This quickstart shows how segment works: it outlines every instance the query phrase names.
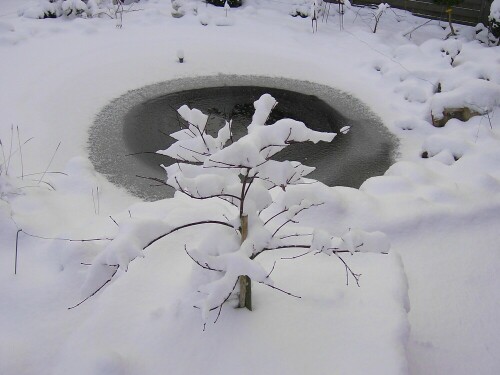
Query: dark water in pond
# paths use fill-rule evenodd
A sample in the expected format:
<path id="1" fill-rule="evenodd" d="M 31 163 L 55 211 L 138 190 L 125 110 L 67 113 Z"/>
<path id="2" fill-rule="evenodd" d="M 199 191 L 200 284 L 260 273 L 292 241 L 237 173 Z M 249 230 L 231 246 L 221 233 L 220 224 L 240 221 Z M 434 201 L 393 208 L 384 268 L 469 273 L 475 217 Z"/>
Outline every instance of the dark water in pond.
<path id="1" fill-rule="evenodd" d="M 270 125 L 281 118 L 291 118 L 303 122 L 310 128 L 318 131 L 339 133 L 332 143 L 321 142 L 317 144 L 303 143 L 290 146 L 276 155 L 276 160 L 294 160 L 317 168 L 307 177 L 319 180 L 330 186 L 340 185 L 358 188 L 368 177 L 383 174 L 392 163 L 395 146 L 394 139 L 373 116 L 357 116 L 349 118 L 315 95 L 300 93 L 280 88 L 249 86 L 221 86 L 173 92 L 145 99 L 127 108 L 122 108 L 121 127 L 117 132 L 115 123 L 110 134 L 107 127 L 98 125 L 106 121 L 106 116 L 97 119 L 90 138 L 90 156 L 98 171 L 107 175 L 108 179 L 123 186 L 133 193 L 147 200 L 154 200 L 172 196 L 173 189 L 161 186 L 153 181 L 136 176 L 152 177 L 163 179 L 167 176 L 159 164 L 171 165 L 175 160 L 163 155 L 153 154 L 156 150 L 165 149 L 175 141 L 167 135 L 179 129 L 179 118 L 175 110 L 186 103 L 191 108 L 196 108 L 209 115 L 208 128 L 215 133 L 226 119 L 233 119 L 233 132 L 237 138 L 245 134 L 254 112 L 253 102 L 265 93 L 271 94 L 278 102 L 268 121 Z M 351 126 L 350 132 L 344 136 L 338 131 L 346 125 Z"/>

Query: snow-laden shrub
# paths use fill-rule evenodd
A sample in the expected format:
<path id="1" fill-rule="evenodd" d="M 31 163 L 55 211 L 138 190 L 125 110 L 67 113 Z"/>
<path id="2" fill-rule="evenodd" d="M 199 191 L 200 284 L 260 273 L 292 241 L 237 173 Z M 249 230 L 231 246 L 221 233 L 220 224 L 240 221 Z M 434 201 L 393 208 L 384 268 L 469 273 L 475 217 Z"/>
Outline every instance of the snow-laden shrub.
<path id="1" fill-rule="evenodd" d="M 376 33 L 378 25 L 382 16 L 390 7 L 391 6 L 387 3 L 380 3 L 377 8 L 374 14 L 374 22 L 373 33 Z"/>
<path id="2" fill-rule="evenodd" d="M 93 17 L 101 11 L 101 6 L 106 2 L 102 0 L 39 0 L 38 4 L 32 7 L 25 9 L 22 13 L 23 16 L 29 18 L 36 18 L 40 19 L 47 18 L 54 18 L 63 16 L 70 17 L 83 17 L 81 18 Z"/>
<path id="3" fill-rule="evenodd" d="M 493 45 L 497 44 L 500 39 L 496 37 L 493 35 L 491 21 L 488 26 L 486 26 L 482 23 L 478 23 L 475 27 L 475 39 L 487 45 Z"/>
<path id="4" fill-rule="evenodd" d="M 354 273 L 341 257 L 342 253 L 351 254 L 363 252 L 386 252 L 390 249 L 387 238 L 382 232 L 368 232 L 358 229 L 350 229 L 338 237 L 318 229 L 290 227 L 298 222 L 301 212 L 322 205 L 314 189 L 297 189 L 292 186 L 307 183 L 303 178 L 315 169 L 297 162 L 272 160 L 273 156 L 293 143 L 331 141 L 338 134 L 313 131 L 300 122 L 292 119 L 281 119 L 272 124 L 266 124 L 277 101 L 267 93 L 254 103 L 255 111 L 247 134 L 235 140 L 232 130 L 232 121 L 226 121 L 217 132 L 207 130 L 208 116 L 196 109 L 192 109 L 185 105 L 177 110 L 184 122 L 182 129 L 170 135 L 177 141 L 168 148 L 157 152 L 176 159 L 177 163 L 163 167 L 167 173 L 166 184 L 174 188 L 194 202 L 203 201 L 215 209 L 206 214 L 201 206 L 192 212 L 162 212 L 157 216 L 138 217 L 137 213 L 125 222 L 121 222 L 116 236 L 92 262 L 84 288 L 87 295 L 93 295 L 111 280 L 118 271 L 126 271 L 130 262 L 144 255 L 144 250 L 157 241 L 178 230 L 200 226 L 210 226 L 212 235 L 198 237 L 195 244 L 185 243 L 184 251 L 200 268 L 202 272 L 211 274 L 207 282 L 199 287 L 195 306 L 201 309 L 205 321 L 212 310 L 220 310 L 226 302 L 238 299 L 238 307 L 251 308 L 251 280 L 292 295 L 274 285 L 271 275 L 272 271 L 264 268 L 257 260 L 262 253 L 281 259 L 280 251 L 302 249 L 305 253 L 322 254 L 336 257 L 345 265 L 346 273 L 358 283 L 359 275 Z M 339 132 L 346 134 L 349 128 L 344 126 Z"/>
<path id="5" fill-rule="evenodd" d="M 491 32 L 498 40 L 497 44 L 500 44 L 500 0 L 494 0 L 491 5 L 489 19 L 489 27 Z"/>
<path id="6" fill-rule="evenodd" d="M 62 8 L 59 6 L 60 4 L 47 0 L 39 0 L 39 3 L 37 5 L 24 9 L 21 13 L 22 16 L 29 18 L 41 19 L 46 18 L 54 18 L 62 16 Z"/>
<path id="7" fill-rule="evenodd" d="M 76 16 L 86 15 L 89 10 L 86 4 L 81 0 L 63 0 L 61 4 L 62 10 L 64 15 L 67 16 L 75 15 Z"/>
<path id="8" fill-rule="evenodd" d="M 296 17 L 298 16 L 304 18 L 306 18 L 310 16 L 311 12 L 311 5 L 309 1 L 303 1 L 303 2 L 293 5 L 289 13 L 292 17 Z"/>
<path id="9" fill-rule="evenodd" d="M 199 14 L 198 13 L 198 4 L 196 1 L 188 0 L 172 0 L 171 5 L 172 8 L 171 13 L 174 18 L 178 18 L 182 17 L 186 14 L 191 13 L 195 15 Z"/>

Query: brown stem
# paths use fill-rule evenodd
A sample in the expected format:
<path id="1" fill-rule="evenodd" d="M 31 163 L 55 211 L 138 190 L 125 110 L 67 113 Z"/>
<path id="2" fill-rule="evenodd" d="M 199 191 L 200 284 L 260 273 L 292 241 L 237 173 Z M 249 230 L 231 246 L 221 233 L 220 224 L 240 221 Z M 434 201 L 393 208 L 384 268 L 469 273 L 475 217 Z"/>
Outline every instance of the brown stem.
<path id="1" fill-rule="evenodd" d="M 246 275 L 240 275 L 239 278 L 240 293 L 239 294 L 239 303 L 238 308 L 246 308 L 252 312 L 251 285 L 251 279 Z M 248 216 L 244 214 L 241 218 L 241 242 L 243 243 L 247 237 L 248 233 Z"/>

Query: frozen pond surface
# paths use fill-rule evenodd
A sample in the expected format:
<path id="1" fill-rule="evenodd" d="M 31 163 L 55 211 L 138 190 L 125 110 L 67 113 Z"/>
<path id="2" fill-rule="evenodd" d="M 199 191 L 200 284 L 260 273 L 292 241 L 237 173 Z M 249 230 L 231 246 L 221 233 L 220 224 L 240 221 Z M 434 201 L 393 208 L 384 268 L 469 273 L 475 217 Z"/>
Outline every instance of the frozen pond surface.
<path id="1" fill-rule="evenodd" d="M 369 177 L 383 174 L 392 163 L 398 142 L 385 128 L 378 117 L 373 114 L 366 105 L 345 93 L 330 87 L 302 81 L 255 76 L 220 76 L 179 79 L 147 86 L 127 93 L 111 102 L 97 116 L 89 135 L 89 150 L 90 158 L 97 171 L 105 175 L 110 181 L 147 200 L 155 200 L 173 196 L 174 190 L 151 181 L 137 176 L 151 177 L 163 179 L 167 176 L 159 164 L 171 165 L 175 160 L 153 153 L 158 150 L 167 148 L 174 140 L 167 135 L 179 129 L 179 124 L 176 109 L 185 104 L 192 108 L 197 108 L 210 115 L 209 122 L 215 128 L 226 119 L 233 118 L 233 129 L 237 137 L 244 134 L 253 114 L 253 102 L 265 93 L 271 93 L 279 102 L 267 123 L 286 117 L 301 121 L 314 130 L 338 133 L 343 126 L 350 125 L 352 130 L 346 135 L 339 135 L 330 143 L 292 145 L 277 155 L 276 160 L 295 160 L 318 168 L 308 176 L 331 186 L 339 185 L 357 188 Z"/>

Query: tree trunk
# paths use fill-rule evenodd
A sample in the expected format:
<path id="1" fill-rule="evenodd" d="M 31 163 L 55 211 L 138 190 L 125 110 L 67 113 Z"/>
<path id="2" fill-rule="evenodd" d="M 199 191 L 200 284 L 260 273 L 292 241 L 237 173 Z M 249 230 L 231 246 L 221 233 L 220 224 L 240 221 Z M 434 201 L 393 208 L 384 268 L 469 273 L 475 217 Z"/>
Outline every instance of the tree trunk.
<path id="1" fill-rule="evenodd" d="M 251 311 L 252 310 L 251 289 L 251 279 L 245 275 L 240 275 L 239 278 L 239 303 L 238 308 L 246 308 Z M 247 237 L 248 233 L 248 216 L 244 214 L 241 218 L 241 242 L 243 243 Z"/>

